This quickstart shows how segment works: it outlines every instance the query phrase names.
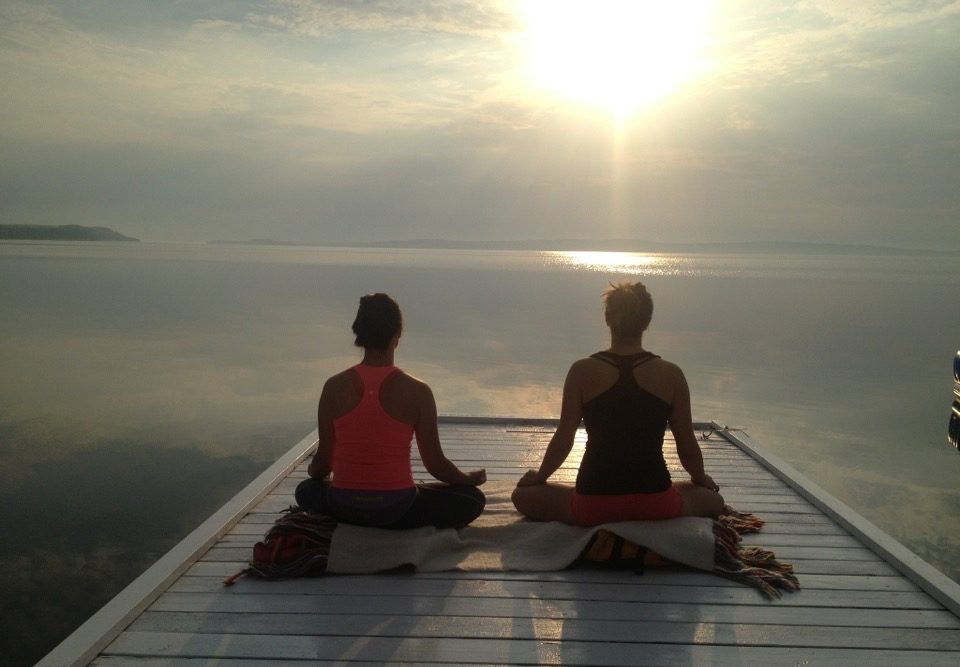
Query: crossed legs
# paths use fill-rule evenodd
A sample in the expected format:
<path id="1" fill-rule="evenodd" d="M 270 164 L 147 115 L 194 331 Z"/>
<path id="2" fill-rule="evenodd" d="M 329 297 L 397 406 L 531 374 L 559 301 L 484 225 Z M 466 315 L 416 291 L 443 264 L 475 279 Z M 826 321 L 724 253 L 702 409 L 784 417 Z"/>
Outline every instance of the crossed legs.
<path id="1" fill-rule="evenodd" d="M 576 526 L 572 508 L 574 489 L 572 485 L 549 482 L 541 485 L 519 486 L 513 491 L 512 500 L 517 510 L 534 521 L 558 521 Z M 681 516 L 695 516 L 715 518 L 721 513 L 724 503 L 722 496 L 716 492 L 687 481 L 673 483 L 682 497 Z"/>

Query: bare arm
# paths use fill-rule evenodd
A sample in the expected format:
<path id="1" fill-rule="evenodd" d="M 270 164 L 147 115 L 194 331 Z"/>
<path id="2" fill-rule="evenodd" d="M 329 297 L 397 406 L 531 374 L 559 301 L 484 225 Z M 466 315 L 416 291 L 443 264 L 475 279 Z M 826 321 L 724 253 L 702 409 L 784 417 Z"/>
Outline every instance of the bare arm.
<path id="1" fill-rule="evenodd" d="M 560 421 L 558 426 L 546 449 L 542 463 L 537 471 L 531 470 L 524 474 L 518 482 L 518 486 L 530 486 L 544 484 L 551 475 L 564 463 L 572 448 L 576 432 L 580 425 L 582 418 L 582 394 L 578 377 L 578 368 L 575 363 L 568 372 L 564 385 Z"/>
<path id="2" fill-rule="evenodd" d="M 418 449 L 422 460 L 428 472 L 439 481 L 451 484 L 478 486 L 487 481 L 484 469 L 464 473 L 446 457 L 442 450 L 438 432 L 436 403 L 431 390 L 427 385 L 421 384 L 417 393 L 419 413 L 415 428 Z"/>
<path id="3" fill-rule="evenodd" d="M 694 484 L 716 491 L 718 487 L 704 469 L 702 453 L 693 429 L 689 388 L 681 371 L 677 369 L 679 376 L 679 382 L 674 397 L 670 418 L 670 427 L 675 439 L 678 456 L 682 465 L 689 475 Z"/>
<path id="4" fill-rule="evenodd" d="M 333 423 L 332 400 L 333 388 L 329 379 L 325 384 L 318 403 L 318 447 L 308 467 L 308 475 L 313 478 L 322 479 L 330 475 L 332 468 L 332 458 L 335 436 Z"/>

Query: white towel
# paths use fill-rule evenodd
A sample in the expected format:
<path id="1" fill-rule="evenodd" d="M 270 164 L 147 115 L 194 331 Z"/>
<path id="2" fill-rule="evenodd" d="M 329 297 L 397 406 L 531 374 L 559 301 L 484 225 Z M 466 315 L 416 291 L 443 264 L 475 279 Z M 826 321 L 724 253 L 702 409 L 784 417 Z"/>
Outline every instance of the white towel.
<path id="1" fill-rule="evenodd" d="M 578 558 L 595 532 L 602 528 L 654 551 L 667 559 L 706 571 L 713 571 L 715 544 L 712 520 L 688 517 L 662 521 L 638 521 L 611 523 L 589 528 L 582 528 L 555 522 L 534 522 L 526 520 L 514 508 L 510 500 L 514 482 L 492 482 L 481 487 L 488 498 L 484 513 L 469 526 L 461 530 L 425 528 L 397 531 L 340 524 L 334 532 L 326 570 L 335 573 L 370 573 L 410 565 L 423 572 L 454 570 L 480 571 L 486 570 L 541 571 L 562 570 Z"/>

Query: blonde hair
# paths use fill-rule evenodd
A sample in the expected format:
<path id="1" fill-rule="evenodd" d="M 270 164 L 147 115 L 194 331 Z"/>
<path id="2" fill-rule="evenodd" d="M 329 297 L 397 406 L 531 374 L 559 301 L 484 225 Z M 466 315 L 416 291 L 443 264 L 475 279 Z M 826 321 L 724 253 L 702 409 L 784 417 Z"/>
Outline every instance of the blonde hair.
<path id="1" fill-rule="evenodd" d="M 652 299 L 646 288 L 641 282 L 631 283 L 622 282 L 616 284 L 612 283 L 603 293 L 605 320 L 615 338 L 622 340 L 633 340 L 639 338 L 648 327 L 652 317 L 653 309 Z"/>

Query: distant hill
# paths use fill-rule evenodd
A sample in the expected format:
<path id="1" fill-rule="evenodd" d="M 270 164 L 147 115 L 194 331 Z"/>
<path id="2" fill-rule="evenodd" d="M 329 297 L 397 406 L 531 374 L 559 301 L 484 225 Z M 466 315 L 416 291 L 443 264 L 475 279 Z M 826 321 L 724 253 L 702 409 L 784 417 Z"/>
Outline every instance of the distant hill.
<path id="1" fill-rule="evenodd" d="M 140 242 L 135 238 L 126 236 L 106 227 L 91 227 L 76 225 L 49 226 L 43 225 L 22 225 L 0 224 L 0 240 L 62 240 L 85 241 L 113 241 Z"/>

